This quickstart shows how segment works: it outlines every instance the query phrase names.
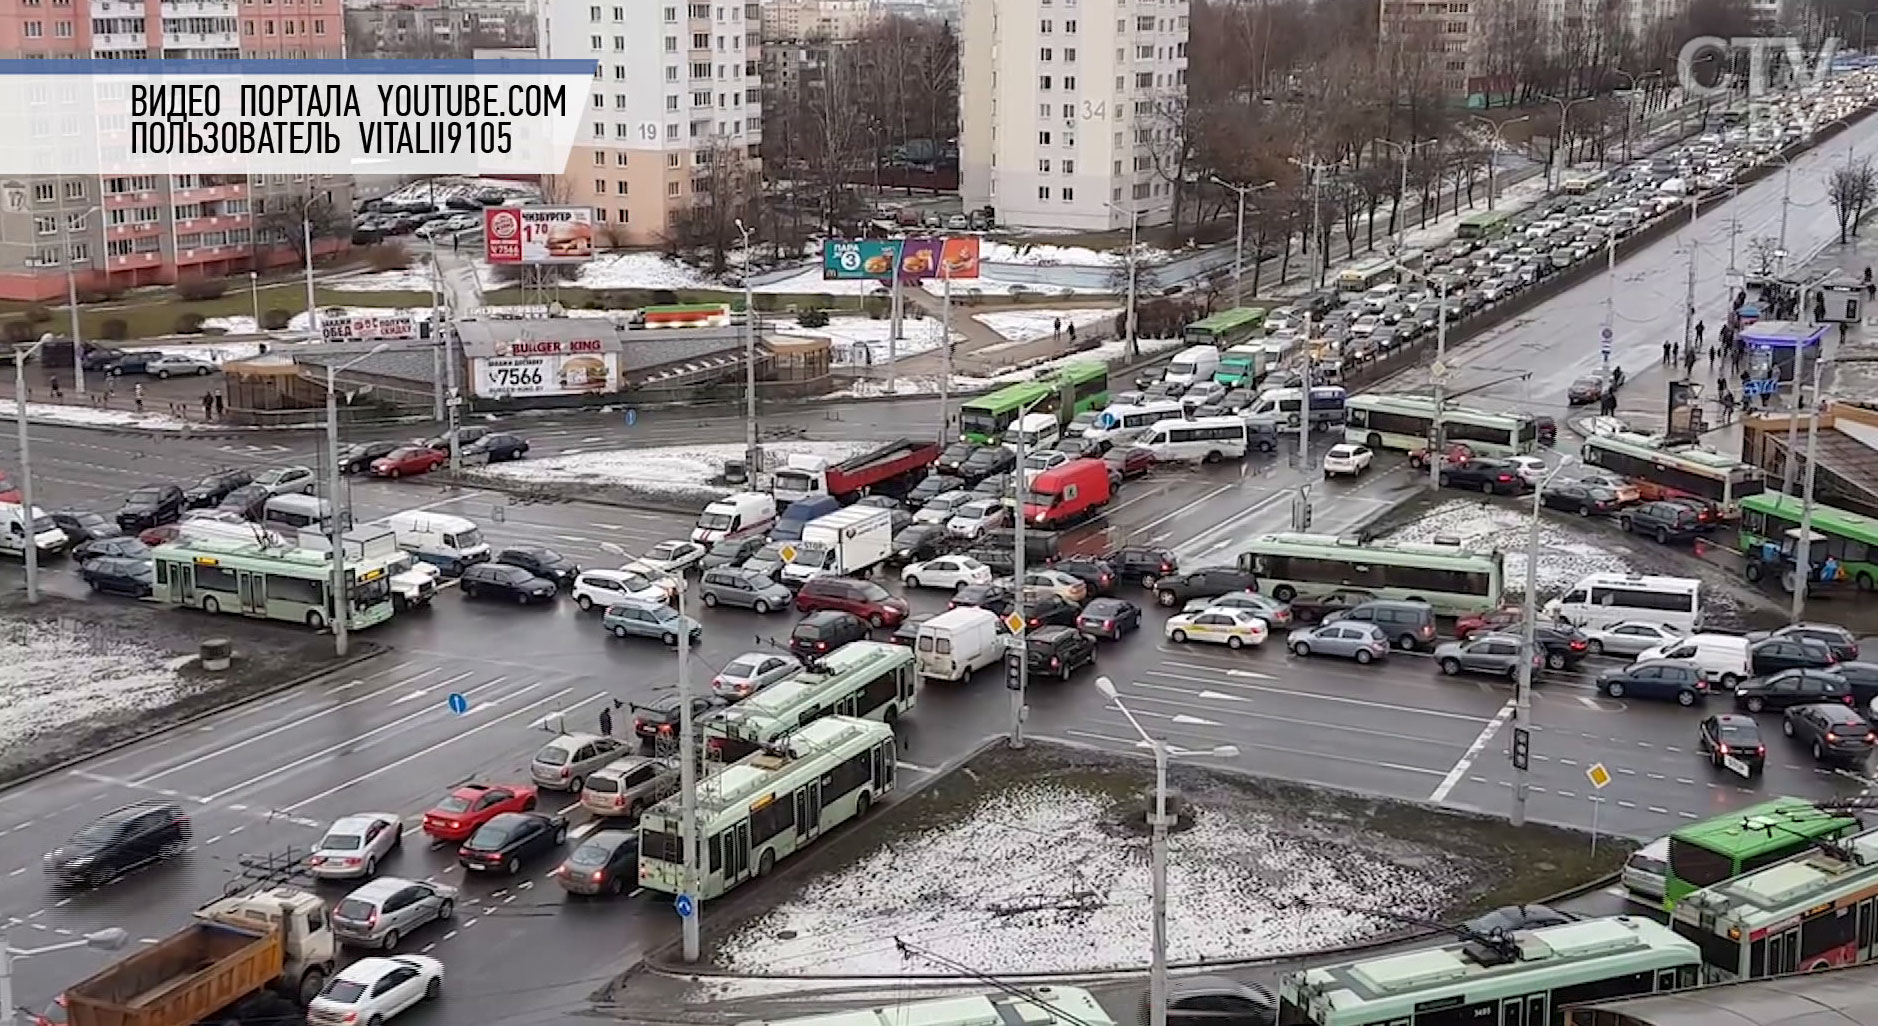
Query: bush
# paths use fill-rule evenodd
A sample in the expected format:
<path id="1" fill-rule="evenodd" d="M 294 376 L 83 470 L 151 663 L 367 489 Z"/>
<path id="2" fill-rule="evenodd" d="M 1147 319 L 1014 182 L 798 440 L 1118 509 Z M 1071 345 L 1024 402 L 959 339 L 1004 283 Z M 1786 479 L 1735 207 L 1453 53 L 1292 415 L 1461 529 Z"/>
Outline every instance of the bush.
<path id="1" fill-rule="evenodd" d="M 81 305 L 113 302 L 123 298 L 127 290 L 119 286 L 105 286 L 101 287 L 78 289 L 77 298 Z"/>
<path id="2" fill-rule="evenodd" d="M 754 297 L 755 308 L 760 312 L 776 312 L 782 308 L 781 295 L 773 293 L 756 293 Z"/>
<path id="3" fill-rule="evenodd" d="M 200 314 L 195 312 L 185 312 L 178 315 L 174 324 L 174 331 L 178 334 L 200 334 L 203 330 L 204 317 Z"/>
<path id="4" fill-rule="evenodd" d="M 272 308 L 267 310 L 262 314 L 259 327 L 266 330 L 279 330 L 287 328 L 291 320 L 292 315 L 290 311 L 278 308 Z"/>
<path id="5" fill-rule="evenodd" d="M 186 301 L 201 301 L 217 299 L 226 294 L 228 290 L 227 280 L 211 278 L 180 280 L 174 287 L 179 298 Z"/>
<path id="6" fill-rule="evenodd" d="M 129 338 L 129 327 L 126 319 L 113 317 L 103 321 L 100 327 L 100 333 L 103 340 L 118 341 L 123 341 Z"/>
<path id="7" fill-rule="evenodd" d="M 46 306 L 39 304 L 31 304 L 22 312 L 28 323 L 37 325 L 45 323 L 53 319 L 53 312 Z"/>
<path id="8" fill-rule="evenodd" d="M 33 328 L 29 323 L 23 320 L 9 320 L 0 325 L 0 339 L 8 343 L 22 343 L 30 341 L 34 336 Z"/>
<path id="9" fill-rule="evenodd" d="M 826 327 L 830 321 L 830 317 L 826 311 L 818 308 L 812 308 L 802 313 L 798 319 L 798 323 L 805 328 L 815 328 Z"/>
<path id="10" fill-rule="evenodd" d="M 650 305 L 660 306 L 677 305 L 681 302 L 678 294 L 671 290 L 660 289 L 653 291 Z"/>
<path id="11" fill-rule="evenodd" d="M 366 247 L 363 255 L 368 266 L 375 271 L 388 271 L 408 269 L 411 265 L 412 258 L 408 248 L 400 242 L 386 242 Z"/>

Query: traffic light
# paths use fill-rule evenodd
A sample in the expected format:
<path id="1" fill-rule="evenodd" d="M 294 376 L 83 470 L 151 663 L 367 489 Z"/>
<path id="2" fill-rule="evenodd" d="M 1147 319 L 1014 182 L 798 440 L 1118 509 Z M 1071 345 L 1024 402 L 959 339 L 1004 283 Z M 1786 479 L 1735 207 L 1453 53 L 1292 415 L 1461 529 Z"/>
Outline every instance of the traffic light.
<path id="1" fill-rule="evenodd" d="M 1526 728 L 1520 727 L 1514 729 L 1511 756 L 1514 768 L 1524 772 L 1529 767 L 1530 745 L 1530 731 Z"/>
<path id="2" fill-rule="evenodd" d="M 1007 680 L 1007 687 L 1011 690 L 1022 690 L 1023 650 L 1016 648 L 1006 650 L 1005 657 L 1005 665 Z"/>

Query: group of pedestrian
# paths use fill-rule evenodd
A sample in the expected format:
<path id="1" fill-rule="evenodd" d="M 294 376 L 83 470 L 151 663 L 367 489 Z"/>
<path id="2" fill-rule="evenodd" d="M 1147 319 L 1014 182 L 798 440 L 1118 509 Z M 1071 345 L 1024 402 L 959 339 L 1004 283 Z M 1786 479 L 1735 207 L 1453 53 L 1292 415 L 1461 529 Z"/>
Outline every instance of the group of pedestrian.
<path id="1" fill-rule="evenodd" d="M 220 390 L 212 390 L 204 393 L 201 398 L 204 420 L 221 419 L 225 408 L 223 395 Z"/>

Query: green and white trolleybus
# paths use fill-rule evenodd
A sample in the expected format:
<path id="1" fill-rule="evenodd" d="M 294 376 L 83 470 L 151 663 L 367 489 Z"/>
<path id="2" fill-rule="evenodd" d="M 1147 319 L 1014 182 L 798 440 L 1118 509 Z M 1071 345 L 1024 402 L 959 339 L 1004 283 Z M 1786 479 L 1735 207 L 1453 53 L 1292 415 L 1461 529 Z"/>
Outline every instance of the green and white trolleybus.
<path id="1" fill-rule="evenodd" d="M 190 607 L 213 613 L 233 613 L 259 618 L 296 622 L 318 629 L 328 626 L 334 615 L 330 599 L 331 561 L 329 551 L 245 539 L 188 536 L 152 549 L 155 574 L 154 598 L 165 605 Z M 387 621 L 394 613 L 391 579 L 395 557 L 348 560 L 345 570 L 348 630 L 359 630 Z"/>
<path id="2" fill-rule="evenodd" d="M 1813 535 L 1825 538 L 1825 543 L 1814 542 L 1809 553 L 1814 560 L 1830 557 L 1838 563 L 1843 575 L 1862 591 L 1878 589 L 1878 519 L 1815 501 L 1810 524 Z M 1765 491 L 1740 500 L 1739 548 L 1745 554 L 1753 554 L 1767 541 L 1779 545 L 1788 532 L 1797 532 L 1803 515 L 1803 501 L 1775 491 Z"/>
<path id="3" fill-rule="evenodd" d="M 863 816 L 895 785 L 897 750 L 892 728 L 881 722 L 830 715 L 798 729 L 777 745 L 729 765 L 700 783 L 696 809 L 700 851 L 695 898 L 709 901 L 754 876 L 767 875 L 778 863 L 847 821 Z M 671 894 L 686 892 L 682 796 L 674 795 L 644 813 L 640 822 L 639 881 L 644 888 Z"/>
<path id="4" fill-rule="evenodd" d="M 1435 436 L 1435 403 L 1431 396 L 1408 394 L 1362 394 L 1346 398 L 1345 441 L 1375 449 L 1410 451 L 1425 448 Z M 1521 413 L 1500 413 L 1443 403 L 1441 409 L 1442 439 L 1448 444 L 1463 444 L 1480 456 L 1505 456 L 1529 454 L 1537 445 L 1538 427 L 1533 416 Z"/>
<path id="5" fill-rule="evenodd" d="M 893 724 L 915 705 L 919 678 L 914 651 L 907 646 L 871 641 L 850 642 L 822 659 L 815 669 L 801 671 L 706 719 L 703 726 L 707 754 L 712 758 L 731 763 L 779 740 L 806 725 L 827 716 L 836 715 Z"/>
<path id="6" fill-rule="evenodd" d="M 1442 616 L 1460 616 L 1496 608 L 1501 600 L 1504 587 L 1503 555 L 1497 551 L 1481 553 L 1451 544 L 1367 543 L 1339 536 L 1286 533 L 1267 535 L 1252 540 L 1238 558 L 1239 567 L 1259 575 L 1260 591 L 1286 603 L 1297 597 L 1313 599 L 1341 589 L 1361 590 L 1383 599 L 1426 601 Z"/>

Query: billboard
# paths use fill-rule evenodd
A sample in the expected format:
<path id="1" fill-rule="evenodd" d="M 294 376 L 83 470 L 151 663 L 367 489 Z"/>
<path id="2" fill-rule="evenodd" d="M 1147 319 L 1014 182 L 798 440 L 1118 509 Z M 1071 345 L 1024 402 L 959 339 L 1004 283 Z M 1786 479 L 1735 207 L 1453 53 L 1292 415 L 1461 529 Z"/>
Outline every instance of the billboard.
<path id="1" fill-rule="evenodd" d="M 587 262 L 594 256 L 594 224 L 592 208 L 583 207 L 502 206 L 483 209 L 485 258 L 490 264 L 561 264 Z"/>
<path id="2" fill-rule="evenodd" d="M 472 359 L 474 394 L 487 397 L 525 397 L 600 394 L 618 391 L 621 386 L 620 353 L 605 351 L 600 339 L 585 340 L 529 340 L 497 345 L 495 356 Z"/>
<path id="3" fill-rule="evenodd" d="M 897 241 L 858 240 L 854 241 L 824 240 L 823 273 L 824 279 L 864 280 L 890 280 L 899 259 L 901 243 Z"/>
<path id="4" fill-rule="evenodd" d="M 419 338 L 418 322 L 408 314 L 355 316 L 336 316 L 321 314 L 319 319 L 324 340 L 328 342 L 410 340 Z"/>
<path id="5" fill-rule="evenodd" d="M 975 236 L 957 237 L 923 237 L 884 241 L 865 240 L 824 242 L 824 279 L 892 280 L 896 273 L 905 282 L 936 278 L 977 279 L 980 273 L 980 239 Z"/>

